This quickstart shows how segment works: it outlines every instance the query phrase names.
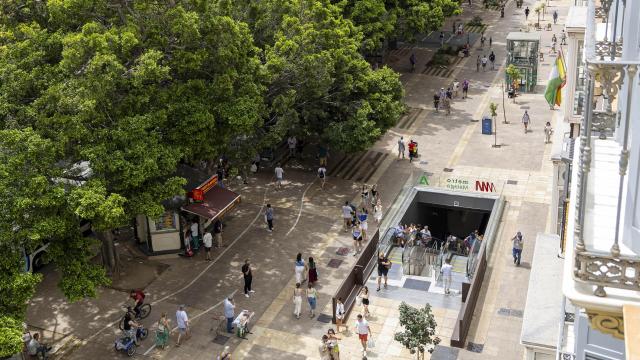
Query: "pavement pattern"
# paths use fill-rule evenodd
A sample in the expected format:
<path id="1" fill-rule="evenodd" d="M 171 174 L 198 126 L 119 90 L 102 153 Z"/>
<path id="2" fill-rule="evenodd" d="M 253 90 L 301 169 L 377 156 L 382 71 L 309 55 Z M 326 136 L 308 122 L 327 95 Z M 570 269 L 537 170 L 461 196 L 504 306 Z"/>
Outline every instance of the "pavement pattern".
<path id="1" fill-rule="evenodd" d="M 450 68 L 436 70 L 424 66 L 435 49 L 428 44 L 434 34 L 428 34 L 416 47 L 401 47 L 390 55 L 386 64 L 401 72 L 406 91 L 407 115 L 366 152 L 348 156 L 333 154 L 329 160 L 327 184 L 322 191 L 308 159 L 289 161 L 285 167 L 285 184 L 282 190 L 274 189 L 271 171 L 266 169 L 250 180 L 248 185 L 230 184 L 231 188 L 242 195 L 242 203 L 225 220 L 225 248 L 215 250 L 213 263 L 204 261 L 203 254 L 191 259 L 169 257 L 138 261 L 160 271 L 144 290 L 153 306 L 152 315 L 142 322 L 149 328 L 164 311 L 173 319 L 178 304 L 185 304 L 192 323 L 192 337 L 179 348 L 172 345 L 163 350 L 153 348 L 153 334 L 141 344 L 137 357 L 158 359 L 213 359 L 227 344 L 234 352 L 234 359 L 320 359 L 320 338 L 330 326 L 325 316 L 294 318 L 292 314 L 293 263 L 296 253 L 314 257 L 318 265 L 318 314 L 331 315 L 330 298 L 354 262 L 354 256 L 336 254 L 340 247 L 351 247 L 351 237 L 342 231 L 340 207 L 346 199 L 359 203 L 358 190 L 362 183 L 377 184 L 386 212 L 406 183 L 415 183 L 418 176 L 426 173 L 432 180 L 445 176 L 476 177 L 494 181 L 507 202 L 470 332 L 468 349 L 449 349 L 448 344 L 458 310 L 443 301 L 432 300 L 441 343 L 433 354 L 433 359 L 522 359 L 524 350 L 519 344 L 522 317 L 501 315 L 500 308 L 524 310 L 535 233 L 550 230 L 551 169 L 550 144 L 544 144 L 543 123 L 558 118 L 547 106 L 541 93 L 523 94 L 516 103 L 505 99 L 508 124 L 498 123 L 497 148 L 493 148 L 494 136 L 481 135 L 479 119 L 488 112 L 489 102 L 503 103 L 501 88 L 507 31 L 517 31 L 525 25 L 523 11 L 509 0 L 503 20 L 495 9 L 484 10 L 479 4 L 463 4 L 464 14 L 448 21 L 443 29 L 451 29 L 452 22 L 467 21 L 476 15 L 482 16 L 487 26 L 472 31 L 483 31 L 493 39 L 492 49 L 497 57 L 496 70 L 476 71 L 475 56 L 489 54 L 488 43 L 480 50 L 478 32 L 469 37 L 474 46 L 470 57 L 458 60 Z M 45 278 L 30 304 L 27 317 L 29 326 L 42 332 L 46 340 L 54 345 L 57 359 L 119 359 L 126 355 L 113 351 L 113 342 L 119 331 L 115 325 L 120 318 L 128 293 L 110 288 L 101 289 L 97 298 L 68 303 L 56 287 L 57 273 L 47 268 Z M 370 325 L 378 345 L 368 353 L 369 358 L 392 359 L 416 358 L 392 338 L 399 329 L 397 308 L 401 300 L 390 290 L 372 297 Z M 257 312 L 252 332 L 245 340 L 225 335 L 219 320 L 222 311 L 220 303 L 228 294 L 235 294 L 237 309 L 248 309 Z M 450 86 L 454 78 L 471 80 L 469 98 L 453 100 L 451 116 L 434 112 L 431 95 L 440 88 Z M 420 158 L 412 163 L 397 160 L 396 143 L 400 135 L 420 143 Z M 357 336 L 350 330 L 341 335 L 341 359 L 361 359 Z M 509 240 L 518 229 L 525 235 L 523 264 L 516 269 L 511 261 Z M 570 2 L 550 1 L 548 12 L 558 10 L 560 17 L 552 32 L 541 32 L 543 49 L 547 49 L 553 32 L 559 33 Z M 249 298 L 243 297 L 240 267 L 246 257 L 252 260 L 255 294 Z M 268 233 L 261 215 L 267 202 L 275 208 L 275 232 Z M 545 84 L 553 57 L 546 56 L 539 70 L 539 86 Z M 531 131 L 525 135 L 520 120 L 525 108 L 531 113 Z M 417 55 L 416 71 L 410 72 L 409 57 L 412 51 Z M 447 41 L 461 41 L 448 33 Z M 122 276 L 137 277 L 134 270 Z M 533 1 L 525 1 L 524 6 L 532 7 Z M 417 294 L 412 302 L 421 305 Z"/>

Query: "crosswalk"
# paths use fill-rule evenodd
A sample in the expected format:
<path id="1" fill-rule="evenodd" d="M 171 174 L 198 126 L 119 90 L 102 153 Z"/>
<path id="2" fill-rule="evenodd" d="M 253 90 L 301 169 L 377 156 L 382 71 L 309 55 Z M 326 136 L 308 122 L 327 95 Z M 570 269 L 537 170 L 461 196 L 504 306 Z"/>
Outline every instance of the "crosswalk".
<path id="1" fill-rule="evenodd" d="M 403 57 L 409 55 L 414 47 L 412 46 L 402 46 L 398 48 L 391 51 L 390 51 L 389 55 L 392 57 Z"/>
<path id="2" fill-rule="evenodd" d="M 455 57 L 448 66 L 430 66 L 425 68 L 421 73 L 425 75 L 447 78 L 451 77 L 456 67 L 463 59 L 459 57 Z"/>
<path id="3" fill-rule="evenodd" d="M 483 24 L 484 25 L 467 25 L 464 27 L 464 31 L 466 32 L 473 33 L 482 33 L 487 29 L 487 25 Z"/>
<path id="4" fill-rule="evenodd" d="M 338 177 L 347 180 L 366 183 L 373 175 L 378 168 L 390 154 L 372 150 L 371 150 L 349 155 L 342 155 L 334 165 L 335 166 L 330 166 L 327 175 L 330 177 Z"/>
<path id="5" fill-rule="evenodd" d="M 402 116 L 398 122 L 395 127 L 401 129 L 409 129 L 416 121 L 425 110 L 424 109 L 414 108 L 410 108 L 409 112 L 403 116 Z"/>

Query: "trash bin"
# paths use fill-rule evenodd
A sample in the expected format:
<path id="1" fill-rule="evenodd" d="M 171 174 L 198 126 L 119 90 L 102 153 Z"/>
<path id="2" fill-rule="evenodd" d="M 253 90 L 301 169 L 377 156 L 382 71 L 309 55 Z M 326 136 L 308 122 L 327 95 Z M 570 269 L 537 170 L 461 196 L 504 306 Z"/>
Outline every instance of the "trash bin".
<path id="1" fill-rule="evenodd" d="M 491 135 L 492 133 L 492 118 L 487 116 L 484 116 L 482 119 L 482 134 L 487 135 Z"/>

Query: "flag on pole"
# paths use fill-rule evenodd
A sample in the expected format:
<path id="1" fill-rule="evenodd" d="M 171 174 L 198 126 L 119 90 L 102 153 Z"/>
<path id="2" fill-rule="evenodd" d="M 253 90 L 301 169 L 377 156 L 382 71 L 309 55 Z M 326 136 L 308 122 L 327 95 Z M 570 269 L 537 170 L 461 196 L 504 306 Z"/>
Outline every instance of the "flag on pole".
<path id="1" fill-rule="evenodd" d="M 564 86 L 566 82 L 566 70 L 563 57 L 562 52 L 559 52 L 549 77 L 548 83 L 545 92 L 545 98 L 551 107 L 555 105 L 560 105 L 562 100 L 561 95 L 561 90 Z"/>

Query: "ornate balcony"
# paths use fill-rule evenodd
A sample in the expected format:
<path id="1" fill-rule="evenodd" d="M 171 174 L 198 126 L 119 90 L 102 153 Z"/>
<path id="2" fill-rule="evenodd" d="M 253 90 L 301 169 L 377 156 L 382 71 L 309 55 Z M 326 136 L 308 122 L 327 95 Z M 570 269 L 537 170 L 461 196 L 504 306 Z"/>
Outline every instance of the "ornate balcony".
<path id="1" fill-rule="evenodd" d="M 625 245 L 621 239 L 623 235 L 631 143 L 632 116 L 631 105 L 635 95 L 633 82 L 637 80 L 640 60 L 623 58 L 623 36 L 625 4 L 629 0 L 589 0 L 585 36 L 586 91 L 585 112 L 582 120 L 578 155 L 574 157 L 575 181 L 572 185 L 571 202 L 575 207 L 570 209 L 568 229 L 574 233 L 568 235 L 574 246 L 567 249 L 565 268 L 565 275 L 572 274 L 572 278 L 565 276 L 564 292 L 571 302 L 585 309 L 592 327 L 619 338 L 624 338 L 623 307 L 640 303 L 640 254 Z"/>

